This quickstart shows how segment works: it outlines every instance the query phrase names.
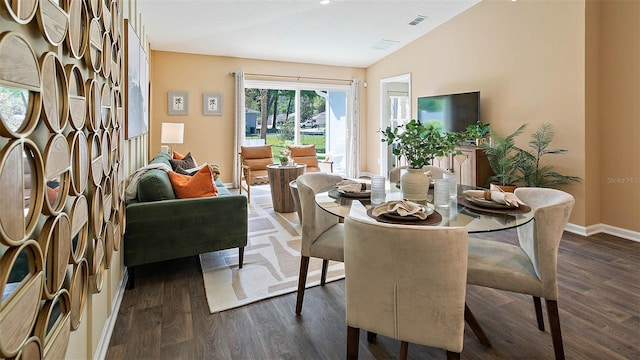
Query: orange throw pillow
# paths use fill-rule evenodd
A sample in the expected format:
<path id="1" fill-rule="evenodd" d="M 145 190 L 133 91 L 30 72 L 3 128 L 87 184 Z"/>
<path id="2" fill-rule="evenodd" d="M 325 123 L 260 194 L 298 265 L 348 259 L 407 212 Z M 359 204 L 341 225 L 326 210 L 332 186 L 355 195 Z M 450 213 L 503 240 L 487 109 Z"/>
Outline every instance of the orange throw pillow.
<path id="1" fill-rule="evenodd" d="M 173 151 L 172 158 L 175 159 L 180 160 L 185 159 L 183 158 L 187 155 L 184 155 L 175 151 Z"/>
<path id="2" fill-rule="evenodd" d="M 218 196 L 218 190 L 213 180 L 213 175 L 209 166 L 205 166 L 192 176 L 182 175 L 175 172 L 168 172 L 169 177 L 175 194 L 177 198 L 193 198 L 213 196 Z"/>

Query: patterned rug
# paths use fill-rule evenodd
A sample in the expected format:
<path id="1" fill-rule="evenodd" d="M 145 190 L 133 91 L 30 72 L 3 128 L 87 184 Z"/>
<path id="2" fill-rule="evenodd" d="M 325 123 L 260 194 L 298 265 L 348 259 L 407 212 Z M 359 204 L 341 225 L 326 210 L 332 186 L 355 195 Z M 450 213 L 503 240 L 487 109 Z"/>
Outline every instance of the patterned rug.
<path id="1" fill-rule="evenodd" d="M 268 185 L 252 187 L 251 202 L 248 207 L 249 215 L 248 228 L 248 244 L 245 250 L 243 269 L 238 269 L 238 250 L 234 249 L 202 254 L 200 258 L 204 281 L 205 291 L 211 313 L 223 311 L 284 294 L 295 292 L 297 288 L 300 260 L 301 227 L 296 213 L 277 213 L 273 209 Z M 322 260 L 311 257 L 307 282 L 307 287 L 319 285 Z M 344 268 L 343 263 L 330 261 L 327 281 L 333 281 L 344 278 Z"/>

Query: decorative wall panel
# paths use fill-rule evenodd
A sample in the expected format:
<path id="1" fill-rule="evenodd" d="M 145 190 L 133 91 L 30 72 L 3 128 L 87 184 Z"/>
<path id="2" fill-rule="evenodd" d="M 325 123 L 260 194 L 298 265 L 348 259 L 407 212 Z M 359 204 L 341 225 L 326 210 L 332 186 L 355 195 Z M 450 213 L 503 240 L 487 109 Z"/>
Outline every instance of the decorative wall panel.
<path id="1" fill-rule="evenodd" d="M 121 32 L 122 27 L 121 0 L 2 0 L 0 4 L 0 289 L 0 358 L 37 359 L 65 359 L 72 330 L 79 329 L 89 296 L 102 291 L 105 275 L 119 249 L 125 227 L 123 158 L 124 132 L 123 92 L 121 88 L 125 50 Z"/>

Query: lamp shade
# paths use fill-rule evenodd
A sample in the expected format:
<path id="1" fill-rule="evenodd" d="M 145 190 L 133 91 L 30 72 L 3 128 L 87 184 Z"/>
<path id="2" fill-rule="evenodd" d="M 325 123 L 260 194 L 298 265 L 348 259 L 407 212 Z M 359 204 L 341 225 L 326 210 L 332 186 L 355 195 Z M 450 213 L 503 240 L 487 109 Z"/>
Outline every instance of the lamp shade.
<path id="1" fill-rule="evenodd" d="M 184 128 L 184 123 L 162 123 L 161 138 L 161 143 L 166 144 L 183 144 Z"/>

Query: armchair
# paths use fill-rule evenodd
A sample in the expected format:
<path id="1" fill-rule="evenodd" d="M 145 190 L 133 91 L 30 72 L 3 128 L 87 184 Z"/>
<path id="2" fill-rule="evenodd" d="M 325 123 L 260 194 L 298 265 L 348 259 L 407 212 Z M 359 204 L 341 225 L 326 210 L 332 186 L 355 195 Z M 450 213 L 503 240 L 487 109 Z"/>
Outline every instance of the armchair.
<path id="1" fill-rule="evenodd" d="M 317 157 L 315 146 L 314 143 L 310 145 L 289 145 L 286 147 L 290 150 L 291 154 L 290 154 L 296 163 L 306 164 L 306 173 L 315 172 L 333 172 L 333 161 L 319 161 Z"/>
<path id="2" fill-rule="evenodd" d="M 271 145 L 262 145 L 258 146 L 241 146 L 240 158 L 239 191 L 240 195 L 244 187 L 247 193 L 247 201 L 250 202 L 250 189 L 252 185 L 264 184 L 268 184 L 269 180 L 267 170 L 267 165 L 273 164 L 273 158 Z M 246 187 L 242 185 L 244 180 Z"/>

